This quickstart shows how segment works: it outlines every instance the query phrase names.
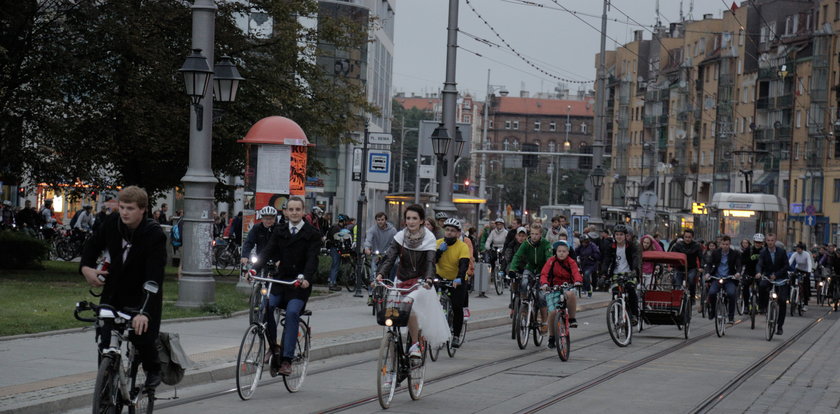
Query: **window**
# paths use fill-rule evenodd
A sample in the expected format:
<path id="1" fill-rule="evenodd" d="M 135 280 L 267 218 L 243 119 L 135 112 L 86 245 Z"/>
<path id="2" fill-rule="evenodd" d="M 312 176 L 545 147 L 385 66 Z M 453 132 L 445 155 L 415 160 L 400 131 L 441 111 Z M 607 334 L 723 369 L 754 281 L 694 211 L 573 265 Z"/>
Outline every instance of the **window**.
<path id="1" fill-rule="evenodd" d="M 588 133 L 587 132 L 587 124 L 585 123 L 581 123 L 580 128 L 580 132 L 584 134 Z"/>
<path id="2" fill-rule="evenodd" d="M 511 121 L 507 120 L 505 122 L 505 129 L 511 129 Z"/>
<path id="3" fill-rule="evenodd" d="M 834 187 L 833 202 L 838 203 L 836 202 L 840 202 L 840 179 L 834 179 Z"/>
<path id="4" fill-rule="evenodd" d="M 794 160 L 798 160 L 799 158 L 799 150 L 800 146 L 799 143 L 794 143 L 794 150 L 793 157 L 794 155 Z"/>
<path id="5" fill-rule="evenodd" d="M 800 128 L 801 126 L 801 118 L 802 112 L 801 110 L 797 110 L 796 113 L 796 119 L 795 124 L 796 128 Z"/>
<path id="6" fill-rule="evenodd" d="M 508 151 L 510 146 L 508 139 L 504 139 L 503 142 L 503 149 L 506 151 Z"/>
<path id="7" fill-rule="evenodd" d="M 549 141 L 548 146 L 548 151 L 551 152 L 555 152 L 555 145 L 556 145 L 554 141 Z"/>
<path id="8" fill-rule="evenodd" d="M 743 62 L 740 58 L 737 61 L 737 74 L 742 74 Z"/>
<path id="9" fill-rule="evenodd" d="M 520 121 L 517 120 L 513 121 L 513 125 L 512 129 L 517 130 L 519 129 L 519 122 Z"/>
<path id="10" fill-rule="evenodd" d="M 537 120 L 538 121 L 534 121 L 534 130 L 536 131 L 540 131 L 541 129 L 541 121 Z"/>
<path id="11" fill-rule="evenodd" d="M 556 122 L 552 121 L 551 121 L 549 125 L 549 131 L 556 131 Z"/>
<path id="12" fill-rule="evenodd" d="M 835 140 L 834 157 L 836 158 L 840 158 L 840 135 L 836 136 L 835 135 Z"/>
<path id="13" fill-rule="evenodd" d="M 463 118 L 463 122 L 466 123 L 471 123 L 471 116 L 469 115 L 464 115 Z"/>
<path id="14" fill-rule="evenodd" d="M 840 20 L 840 1 L 835 1 L 835 15 L 834 20 Z"/>
<path id="15" fill-rule="evenodd" d="M 491 118 L 489 121 L 489 123 L 488 127 L 491 129 L 495 128 L 494 127 L 494 122 Z"/>

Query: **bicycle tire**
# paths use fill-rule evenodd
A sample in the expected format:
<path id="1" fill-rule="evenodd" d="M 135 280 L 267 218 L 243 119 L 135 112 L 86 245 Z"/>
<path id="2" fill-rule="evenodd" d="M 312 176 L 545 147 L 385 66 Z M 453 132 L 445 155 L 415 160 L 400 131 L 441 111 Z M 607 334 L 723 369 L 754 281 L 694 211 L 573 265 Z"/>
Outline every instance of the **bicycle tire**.
<path id="1" fill-rule="evenodd" d="M 408 386 L 409 394 L 412 400 L 419 400 L 421 396 L 424 384 L 425 368 L 425 361 L 426 353 L 422 351 L 421 356 L 420 364 L 410 366 L 408 376 Z M 408 347 L 412 342 L 410 335 L 408 335 L 407 342 Z M 423 340 L 423 346 L 427 348 L 427 344 Z"/>
<path id="2" fill-rule="evenodd" d="M 778 305 L 775 300 L 771 299 L 767 309 L 766 320 L 766 330 L 765 334 L 767 341 L 771 341 L 775 333 L 776 329 L 776 319 L 778 315 Z"/>
<path id="3" fill-rule="evenodd" d="M 520 302 L 520 306 L 519 313 L 515 317 L 519 320 L 518 324 L 518 328 L 516 332 L 516 336 L 517 344 L 520 349 L 525 349 L 529 341 L 530 315 L 531 317 L 530 303 L 527 304 L 529 310 L 523 311 L 522 307 L 524 304 Z"/>
<path id="4" fill-rule="evenodd" d="M 718 294 L 715 309 L 715 329 L 717 337 L 721 337 L 725 335 L 725 314 L 727 311 L 725 308 L 726 304 L 724 302 L 723 295 Z"/>
<path id="5" fill-rule="evenodd" d="M 746 304 L 743 298 L 743 289 L 739 283 L 738 288 L 736 294 L 736 311 L 738 315 L 743 315 L 746 311 L 746 307 L 745 309 Z"/>
<path id="6" fill-rule="evenodd" d="M 520 321 L 518 317 L 520 311 L 519 310 L 521 306 L 521 300 L 517 297 L 513 302 L 513 308 L 511 314 L 512 323 L 511 324 L 511 339 L 514 340 L 516 339 L 516 334 L 519 328 L 518 325 Z"/>
<path id="7" fill-rule="evenodd" d="M 496 293 L 500 296 L 504 293 L 505 284 L 504 279 L 504 274 L 500 271 L 498 266 L 493 269 L 494 281 L 494 285 Z"/>
<path id="8" fill-rule="evenodd" d="M 122 401 L 118 384 L 119 356 L 115 360 L 113 356 L 106 355 L 101 358 L 98 370 L 93 394 L 92 409 L 92 414 L 115 414 L 122 412 Z"/>
<path id="9" fill-rule="evenodd" d="M 534 306 L 532 310 L 531 318 L 533 326 L 532 329 L 533 341 L 535 346 L 540 347 L 542 344 L 545 337 L 541 330 L 541 323 L 537 322 L 539 319 L 538 317 L 540 314 L 538 307 Z M 536 300 L 533 301 L 536 303 Z"/>
<path id="10" fill-rule="evenodd" d="M 309 326 L 302 318 L 299 322 L 297 339 L 294 354 L 292 358 L 291 366 L 292 370 L 291 374 L 283 377 L 283 381 L 286 388 L 291 394 L 299 391 L 305 379 L 310 355 L 310 343 L 311 336 Z"/>
<path id="11" fill-rule="evenodd" d="M 757 311 L 757 303 L 755 297 L 751 293 L 750 302 L 750 307 L 749 311 L 751 324 L 751 328 L 749 329 L 755 329 L 755 323 Z"/>
<path id="12" fill-rule="evenodd" d="M 614 343 L 620 347 L 626 347 L 631 343 L 633 331 L 629 315 L 629 312 L 623 310 L 620 300 L 614 299 L 607 308 L 606 320 L 609 334 Z"/>
<path id="13" fill-rule="evenodd" d="M 237 356 L 236 375 L 236 379 L 237 393 L 242 400 L 247 400 L 252 397 L 257 387 L 262 374 L 265 361 L 266 346 L 264 337 L 261 326 L 257 324 L 250 325 L 242 339 Z"/>
<path id="14" fill-rule="evenodd" d="M 397 375 L 399 367 L 397 351 L 395 345 L 394 335 L 391 331 L 387 331 L 383 337 L 380 345 L 377 366 L 377 396 L 380 406 L 384 409 L 388 409 L 393 398 L 395 390 L 397 386 Z"/>
<path id="15" fill-rule="evenodd" d="M 231 252 L 228 250 L 223 250 L 217 260 L 215 266 L 217 273 L 221 276 L 230 276 L 234 274 L 238 269 L 237 263 Z"/>
<path id="16" fill-rule="evenodd" d="M 682 327 L 684 334 L 684 339 L 689 339 L 691 323 L 691 316 L 692 308 L 690 295 L 688 291 L 685 291 L 683 294 L 682 305 L 681 303 L 682 311 Z"/>
<path id="17" fill-rule="evenodd" d="M 355 283 L 357 275 L 357 270 L 354 262 L 351 260 L 345 268 L 346 272 L 343 272 L 343 281 L 346 288 L 349 292 L 354 292 L 355 288 Z"/>
<path id="18" fill-rule="evenodd" d="M 257 323 L 261 322 L 260 318 L 262 314 L 262 295 L 260 289 L 260 284 L 254 283 L 252 287 L 251 295 L 249 297 L 249 324 Z"/>
<path id="19" fill-rule="evenodd" d="M 438 360 L 440 352 L 443 347 L 444 346 L 438 346 L 433 349 L 432 350 L 430 346 L 428 350 L 429 356 L 429 358 L 434 362 Z"/>
<path id="20" fill-rule="evenodd" d="M 568 361 L 570 354 L 570 342 L 568 318 L 568 314 L 566 310 L 558 312 L 556 319 L 557 319 L 555 333 L 557 353 L 561 361 Z"/>
<path id="21" fill-rule="evenodd" d="M 145 387 L 145 372 L 138 367 L 135 366 L 130 388 L 133 398 L 136 392 L 139 395 L 134 403 L 128 405 L 128 410 L 129 414 L 152 414 L 154 409 L 154 403 L 155 399 L 154 394 L 154 390 L 148 391 Z"/>
<path id="22" fill-rule="evenodd" d="M 794 312 L 796 307 L 798 303 L 798 288 L 792 288 L 791 290 L 790 297 L 788 303 L 790 304 L 789 308 L 789 312 L 790 316 L 794 316 Z"/>

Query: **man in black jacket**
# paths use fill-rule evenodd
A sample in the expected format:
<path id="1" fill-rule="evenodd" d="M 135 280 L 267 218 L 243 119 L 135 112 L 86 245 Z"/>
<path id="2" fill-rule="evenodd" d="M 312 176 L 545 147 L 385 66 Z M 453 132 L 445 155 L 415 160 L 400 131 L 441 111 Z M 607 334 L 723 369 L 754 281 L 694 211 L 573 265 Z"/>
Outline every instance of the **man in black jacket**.
<path id="1" fill-rule="evenodd" d="M 670 251 L 687 254 L 687 266 L 683 267 L 679 267 L 675 275 L 674 283 L 676 288 L 682 287 L 684 280 L 689 290 L 692 304 L 694 304 L 696 291 L 699 259 L 702 253 L 701 245 L 693 240 L 694 232 L 692 229 L 685 229 L 683 234 L 682 241 L 678 241 Z"/>
<path id="2" fill-rule="evenodd" d="M 252 227 L 248 234 L 241 251 L 241 264 L 244 265 L 248 263 L 253 249 L 255 255 L 259 255 L 268 243 L 272 236 L 274 231 L 282 225 L 277 224 L 277 210 L 269 204 L 258 211 L 261 223 Z"/>
<path id="3" fill-rule="evenodd" d="M 740 254 L 731 248 L 731 238 L 727 235 L 721 236 L 720 248 L 712 252 L 711 262 L 706 270 L 707 277 L 717 278 L 721 279 L 732 275 L 736 279 L 727 279 L 722 286 L 718 281 L 711 283 L 708 294 L 711 306 L 710 319 L 715 317 L 717 294 L 721 288 L 725 289 L 729 301 L 728 306 L 728 322 L 733 324 L 737 297 L 737 279 L 740 278 L 740 271 L 741 265 Z"/>
<path id="4" fill-rule="evenodd" d="M 761 253 L 757 265 L 756 279 L 761 279 L 762 275 L 767 276 L 771 281 L 780 280 L 787 277 L 788 259 L 785 249 L 780 247 L 776 246 L 776 236 L 772 232 L 765 235 L 766 242 L 766 246 Z M 789 285 L 784 285 L 779 288 L 779 295 L 778 299 L 779 307 L 779 312 L 777 324 L 777 335 L 783 335 L 783 326 L 785 319 L 786 307 L 789 291 Z M 769 300 L 769 293 L 772 286 L 770 282 L 762 279 L 759 283 L 759 304 L 762 313 L 766 311 Z"/>
<path id="5" fill-rule="evenodd" d="M 623 224 L 618 224 L 614 227 L 613 234 L 616 241 L 606 249 L 604 255 L 607 265 L 607 277 L 622 275 L 628 275 L 628 281 L 624 288 L 627 293 L 627 307 L 631 314 L 632 324 L 637 325 L 638 309 L 638 297 L 635 286 L 637 277 L 641 274 L 641 250 L 635 242 L 628 240 L 628 228 Z"/>
<path id="6" fill-rule="evenodd" d="M 144 190 L 133 185 L 123 189 L 118 195 L 119 213 L 108 216 L 101 226 L 85 244 L 79 270 L 93 287 L 104 286 L 100 303 L 109 305 L 119 310 L 126 308 L 141 309 L 146 296 L 143 286 L 146 281 L 155 281 L 160 287 L 159 292 L 149 298 L 143 313 L 132 317 L 133 332 L 128 339 L 135 345 L 147 374 L 146 387 L 154 388 L 161 383 L 160 363 L 155 345 L 161 321 L 164 267 L 166 262 L 166 237 L 158 223 L 146 217 L 148 197 Z M 96 270 L 97 259 L 104 250 L 110 255 L 110 267 L 106 270 Z M 107 347 L 111 330 L 106 326 L 100 334 L 107 333 L 102 338 L 100 347 Z"/>
<path id="7" fill-rule="evenodd" d="M 276 261 L 277 270 L 273 277 L 279 280 L 290 281 L 302 274 L 304 279 L 299 286 L 273 284 L 267 314 L 267 335 L 274 356 L 273 361 L 274 367 L 280 375 L 291 375 L 291 361 L 295 351 L 300 315 L 303 311 L 312 289 L 311 285 L 317 268 L 321 239 L 320 232 L 311 225 L 303 220 L 304 212 L 304 201 L 298 197 L 291 197 L 287 202 L 285 214 L 289 224 L 279 226 L 274 232 L 268 244 L 259 255 L 257 266 L 261 266 L 270 259 Z M 276 306 L 286 310 L 284 331 L 282 341 L 282 357 L 277 346 L 277 322 L 273 317 Z"/>

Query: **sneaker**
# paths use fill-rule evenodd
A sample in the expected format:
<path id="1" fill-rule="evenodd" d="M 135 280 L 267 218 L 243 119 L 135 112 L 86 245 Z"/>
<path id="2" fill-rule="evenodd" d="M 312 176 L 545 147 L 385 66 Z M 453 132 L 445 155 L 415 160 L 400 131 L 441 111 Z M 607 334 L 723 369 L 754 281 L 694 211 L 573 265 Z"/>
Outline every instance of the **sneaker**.
<path id="1" fill-rule="evenodd" d="M 550 336 L 548 339 L 548 343 L 547 346 L 549 349 L 553 349 L 556 347 L 555 338 L 554 336 Z"/>
<path id="2" fill-rule="evenodd" d="M 809 306 L 805 305 L 802 307 L 802 311 L 804 312 L 808 311 L 808 307 Z"/>
<path id="3" fill-rule="evenodd" d="M 160 369 L 156 371 L 147 371 L 146 374 L 145 387 L 148 389 L 153 389 L 160 385 L 162 380 Z"/>
<path id="4" fill-rule="evenodd" d="M 359 298 L 364 297 L 364 296 L 361 291 L 356 291 L 353 296 Z"/>
<path id="5" fill-rule="evenodd" d="M 471 314 L 469 308 L 464 308 L 463 311 L 464 316 L 463 319 L 464 321 L 468 321 L 470 318 Z"/>
<path id="6" fill-rule="evenodd" d="M 409 357 L 418 359 L 422 358 L 422 354 L 419 342 L 415 342 L 410 348 L 409 353 Z"/>
<path id="7" fill-rule="evenodd" d="M 541 334 L 544 335 L 548 332 L 548 326 L 545 324 L 540 324 L 540 325 L 539 329 Z"/>
<path id="8" fill-rule="evenodd" d="M 587 298 L 591 298 L 592 296 L 592 291 L 588 291 L 590 292 L 587 292 Z"/>
<path id="9" fill-rule="evenodd" d="M 631 316 L 631 324 L 632 326 L 636 326 L 638 323 L 638 318 L 635 316 Z"/>
<path id="10" fill-rule="evenodd" d="M 461 344 L 459 339 L 456 335 L 456 337 L 453 337 L 450 343 L 450 346 L 453 348 L 459 348 Z"/>
<path id="11" fill-rule="evenodd" d="M 572 318 L 569 320 L 569 324 L 570 328 L 577 328 L 578 326 L 576 318 Z"/>
<path id="12" fill-rule="evenodd" d="M 776 335 L 783 335 L 783 330 L 781 326 L 780 325 L 777 329 Z"/>

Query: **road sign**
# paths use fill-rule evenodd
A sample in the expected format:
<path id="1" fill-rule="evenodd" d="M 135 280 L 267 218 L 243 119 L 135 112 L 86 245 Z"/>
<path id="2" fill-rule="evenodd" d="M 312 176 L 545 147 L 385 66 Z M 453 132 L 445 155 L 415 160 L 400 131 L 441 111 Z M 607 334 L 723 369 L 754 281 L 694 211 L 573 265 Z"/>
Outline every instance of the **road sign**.
<path id="1" fill-rule="evenodd" d="M 366 181 L 371 182 L 386 183 L 390 181 L 391 159 L 391 155 L 390 151 L 376 150 L 368 152 L 367 172 Z"/>
<path id="2" fill-rule="evenodd" d="M 811 215 L 807 215 L 805 219 L 805 224 L 808 226 L 814 226 L 816 222 L 816 220 L 815 216 Z"/>
<path id="3" fill-rule="evenodd" d="M 816 209 L 814 205 L 810 205 L 810 203 L 805 209 L 806 214 L 810 216 L 812 216 L 816 213 Z"/>
<path id="4" fill-rule="evenodd" d="M 391 133 L 369 133 L 368 140 L 369 144 L 384 145 L 389 145 L 393 143 L 393 139 Z"/>
<path id="5" fill-rule="evenodd" d="M 654 209 L 658 201 L 658 198 L 655 192 L 649 191 L 644 191 L 639 196 L 639 204 L 643 207 L 647 209 Z"/>
<path id="6" fill-rule="evenodd" d="M 431 179 L 435 178 L 435 166 L 433 165 L 421 165 L 420 168 L 419 174 L 421 179 Z"/>
<path id="7" fill-rule="evenodd" d="M 353 181 L 361 181 L 362 164 L 363 148 L 354 148 L 353 153 L 352 178 Z"/>

